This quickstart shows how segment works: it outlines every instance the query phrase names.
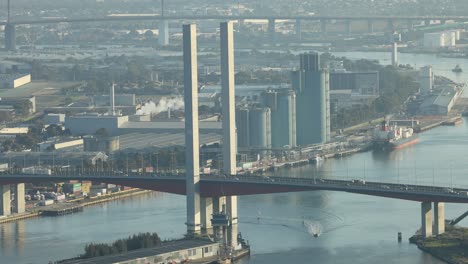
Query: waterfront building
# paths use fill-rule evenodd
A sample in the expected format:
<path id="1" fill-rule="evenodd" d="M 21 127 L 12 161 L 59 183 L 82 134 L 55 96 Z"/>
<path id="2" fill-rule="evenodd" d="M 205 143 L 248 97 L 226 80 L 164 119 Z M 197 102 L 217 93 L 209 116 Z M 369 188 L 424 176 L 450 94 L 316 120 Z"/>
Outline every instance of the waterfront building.
<path id="1" fill-rule="evenodd" d="M 320 66 L 320 58 L 318 53 L 307 53 L 300 55 L 300 65 L 299 69 L 292 72 L 291 77 L 292 88 L 296 93 L 296 123 L 297 145 L 303 146 L 313 144 L 323 144 L 330 140 L 330 109 L 329 86 L 329 74 L 328 69 L 322 69 Z"/>
<path id="2" fill-rule="evenodd" d="M 257 108 L 252 108 L 250 111 L 249 125 L 250 133 L 249 131 L 250 137 L 250 146 L 255 149 L 267 149 L 271 148 L 271 110 L 266 107 L 259 107 Z"/>
<path id="3" fill-rule="evenodd" d="M 262 95 L 263 104 L 271 109 L 271 139 L 273 148 L 282 148 L 286 146 L 291 148 L 296 146 L 296 96 L 294 90 L 267 90 Z"/>

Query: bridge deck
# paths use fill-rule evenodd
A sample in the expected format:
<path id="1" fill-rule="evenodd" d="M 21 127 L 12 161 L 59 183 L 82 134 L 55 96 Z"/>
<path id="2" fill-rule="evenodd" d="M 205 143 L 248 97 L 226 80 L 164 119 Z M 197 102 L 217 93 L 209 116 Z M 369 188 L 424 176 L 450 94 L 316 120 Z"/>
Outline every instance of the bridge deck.
<path id="1" fill-rule="evenodd" d="M 322 190 L 327 191 L 337 191 L 415 201 L 428 202 L 468 203 L 468 189 L 462 188 L 454 188 L 420 185 L 399 184 L 382 182 L 367 182 L 360 180 L 350 180 L 314 178 L 269 177 L 261 176 L 226 176 L 200 175 L 200 194 L 204 197 L 214 197 L 234 195 L 246 195 L 289 192 L 312 191 Z M 58 182 L 70 180 L 88 180 L 115 184 L 151 190 L 185 195 L 185 179 L 183 175 L 158 175 L 154 174 L 116 175 L 109 176 L 97 175 L 82 175 L 77 173 L 65 175 L 38 175 L 16 174 L 0 174 L 0 184 L 11 184 L 23 182 L 27 183 L 44 182 Z"/>

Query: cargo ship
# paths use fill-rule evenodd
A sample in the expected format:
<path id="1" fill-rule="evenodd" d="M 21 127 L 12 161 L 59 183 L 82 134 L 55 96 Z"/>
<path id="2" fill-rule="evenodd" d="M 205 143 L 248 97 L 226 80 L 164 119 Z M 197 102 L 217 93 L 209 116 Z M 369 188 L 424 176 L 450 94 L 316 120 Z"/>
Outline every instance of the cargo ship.
<path id="1" fill-rule="evenodd" d="M 376 127 L 374 131 L 373 140 L 373 146 L 374 150 L 382 150 L 384 151 L 397 149 L 405 147 L 417 143 L 419 140 L 418 135 L 414 133 L 413 128 L 409 127 L 403 127 L 395 125 L 390 125 L 385 121 L 383 121 L 380 126 Z"/>

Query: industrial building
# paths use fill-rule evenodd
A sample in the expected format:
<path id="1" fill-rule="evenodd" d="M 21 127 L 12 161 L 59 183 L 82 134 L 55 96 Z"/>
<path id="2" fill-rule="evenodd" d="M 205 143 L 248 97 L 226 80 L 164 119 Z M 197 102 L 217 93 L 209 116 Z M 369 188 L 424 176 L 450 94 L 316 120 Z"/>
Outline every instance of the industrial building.
<path id="1" fill-rule="evenodd" d="M 219 243 L 203 240 L 180 240 L 182 241 L 169 242 L 157 247 L 134 250 L 119 254 L 115 254 L 111 255 L 86 259 L 65 261 L 60 263 L 67 264 L 122 264 L 145 263 L 153 263 L 157 264 L 170 263 L 188 263 L 192 261 L 201 260 L 205 259 L 205 262 L 218 260 L 218 255 L 220 251 Z"/>
<path id="2" fill-rule="evenodd" d="M 329 74 L 328 70 L 320 68 L 320 58 L 319 53 L 314 53 L 300 54 L 300 65 L 299 69 L 292 72 L 291 77 L 292 88 L 296 93 L 296 123 L 297 145 L 304 146 L 314 144 L 323 144 L 330 140 L 330 115 Z"/>
<path id="3" fill-rule="evenodd" d="M 458 30 L 453 30 L 449 31 L 437 32 L 425 33 L 424 36 L 423 41 L 423 45 L 425 48 L 434 49 L 448 47 L 452 47 L 456 46 L 456 42 L 461 39 L 460 38 L 460 31 Z"/>
<path id="4" fill-rule="evenodd" d="M 249 118 L 249 125 L 250 133 L 249 131 L 250 139 L 250 147 L 256 149 L 271 149 L 271 112 L 270 108 L 266 107 L 259 107 L 257 108 L 250 109 Z"/>
<path id="5" fill-rule="evenodd" d="M 56 125 L 63 124 L 65 121 L 65 114 L 61 114 L 47 113 L 43 118 L 44 123 L 47 125 L 56 124 Z"/>
<path id="6" fill-rule="evenodd" d="M 135 106 L 136 104 L 135 94 L 116 94 L 114 97 L 115 103 L 115 107 L 124 106 Z M 97 95 L 93 97 L 94 107 L 99 107 L 110 106 L 110 104 L 109 95 Z"/>
<path id="7" fill-rule="evenodd" d="M 107 137 L 101 136 L 87 135 L 83 137 L 84 151 L 95 152 L 104 152 L 109 153 L 120 150 L 120 137 L 118 136 L 105 136 Z"/>
<path id="8" fill-rule="evenodd" d="M 350 90 L 352 94 L 364 95 L 379 96 L 379 71 L 359 72 L 350 72 L 344 71 L 342 72 L 330 72 L 330 93 L 339 90 Z"/>
<path id="9" fill-rule="evenodd" d="M 425 98 L 419 107 L 419 113 L 425 115 L 446 115 L 450 112 L 456 101 L 463 91 L 455 86 L 446 86 L 440 90 L 437 94 L 430 95 Z"/>
<path id="10" fill-rule="evenodd" d="M 56 137 L 58 138 L 52 138 L 46 141 L 37 144 L 36 149 L 36 151 L 42 152 L 49 151 L 68 151 L 72 150 L 83 151 L 83 139 L 79 138 L 60 138 Z"/>
<path id="11" fill-rule="evenodd" d="M 241 107 L 243 108 L 238 108 L 236 111 L 236 117 L 237 139 L 237 146 L 240 148 L 246 148 L 250 147 L 250 116 L 250 112 L 248 107 Z"/>
<path id="12" fill-rule="evenodd" d="M 296 96 L 294 90 L 267 90 L 262 95 L 263 104 L 271 109 L 271 144 L 273 148 L 282 148 L 286 146 L 292 148 L 296 147 Z"/>
<path id="13" fill-rule="evenodd" d="M 434 81 L 434 74 L 431 66 L 426 66 L 421 68 L 419 73 L 420 93 L 422 95 L 428 95 L 432 93 Z"/>
<path id="14" fill-rule="evenodd" d="M 18 88 L 22 86 L 31 82 L 31 75 L 29 74 L 21 74 L 17 73 L 15 74 L 0 74 L 0 88 L 3 89 L 13 89 Z"/>

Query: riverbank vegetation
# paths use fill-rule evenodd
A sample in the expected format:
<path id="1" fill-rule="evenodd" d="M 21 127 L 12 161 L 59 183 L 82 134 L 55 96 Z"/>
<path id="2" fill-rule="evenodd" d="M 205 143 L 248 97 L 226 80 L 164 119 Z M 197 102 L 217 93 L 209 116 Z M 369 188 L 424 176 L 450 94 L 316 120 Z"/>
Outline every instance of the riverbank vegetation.
<path id="1" fill-rule="evenodd" d="M 131 236 L 125 239 L 121 239 L 117 240 L 112 243 L 108 244 L 104 243 L 92 243 L 85 246 L 85 254 L 81 255 L 81 259 L 85 259 L 95 257 L 103 256 L 120 253 L 143 248 L 147 248 L 161 246 L 162 242 L 159 236 L 155 233 L 139 233 L 139 234 Z"/>
<path id="2" fill-rule="evenodd" d="M 336 57 L 328 53 L 324 53 L 321 57 L 322 66 L 328 65 L 331 60 L 343 61 L 343 67 L 348 71 L 379 71 L 379 80 L 380 96 L 374 100 L 370 100 L 368 104 L 362 105 L 356 105 L 350 108 L 339 110 L 332 115 L 331 122 L 332 129 L 340 129 L 355 125 L 373 119 L 404 110 L 402 107 L 405 101 L 412 95 L 417 92 L 419 87 L 417 79 L 417 75 L 415 71 L 408 67 L 401 67 L 385 66 L 374 60 L 351 60 L 344 57 Z"/>
<path id="3" fill-rule="evenodd" d="M 418 234 L 410 238 L 410 242 L 417 245 L 420 249 L 448 263 L 468 263 L 468 228 L 459 227 L 447 225 L 445 233 L 441 235 L 436 237 L 432 237 L 424 239 Z"/>

